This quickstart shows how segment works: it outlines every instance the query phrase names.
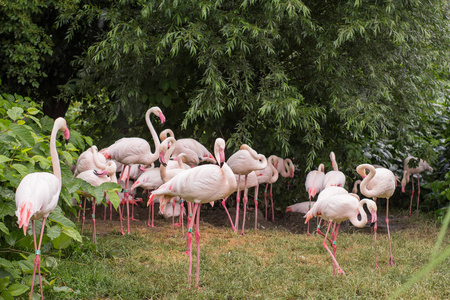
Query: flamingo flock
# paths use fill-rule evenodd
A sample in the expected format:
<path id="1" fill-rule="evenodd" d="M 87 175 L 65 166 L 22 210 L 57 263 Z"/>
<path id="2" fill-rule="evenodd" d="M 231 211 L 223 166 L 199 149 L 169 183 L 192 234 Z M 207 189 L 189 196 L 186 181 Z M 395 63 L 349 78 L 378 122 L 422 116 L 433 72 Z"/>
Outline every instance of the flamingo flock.
<path id="1" fill-rule="evenodd" d="M 154 151 L 147 141 L 138 137 L 121 138 L 101 151 L 94 145 L 80 155 L 74 170 L 74 176 L 94 186 L 98 186 L 105 182 L 122 183 L 123 191 L 119 194 L 126 208 L 127 233 L 130 234 L 130 220 L 134 220 L 129 205 L 137 205 L 136 190 L 139 188 L 148 193 L 149 218 L 147 223 L 148 227 L 154 227 L 154 204 L 159 201 L 160 214 L 172 219 L 172 236 L 176 236 L 174 227 L 181 225 L 184 238 L 184 204 L 187 203 L 187 252 L 189 259 L 188 284 L 192 276 L 192 241 L 194 232 L 197 249 L 195 287 L 199 282 L 200 254 L 200 208 L 202 204 L 220 200 L 234 232 L 239 230 L 241 192 L 243 191 L 243 214 L 241 234 L 243 236 L 248 206 L 248 190 L 254 187 L 255 230 L 258 230 L 258 189 L 260 184 L 265 184 L 265 207 L 267 220 L 267 192 L 270 184 L 270 203 L 273 221 L 275 217 L 272 185 L 280 177 L 293 178 L 295 169 L 291 159 L 283 159 L 275 155 L 265 156 L 244 143 L 227 161 L 225 156 L 226 142 L 221 137 L 215 140 L 213 156 L 202 144 L 193 139 L 176 139 L 172 130 L 164 130 L 158 135 L 150 119 L 152 114 L 157 116 L 163 125 L 166 119 L 160 107 L 151 107 L 144 116 L 153 140 Z M 389 200 L 394 194 L 397 180 L 391 170 L 363 163 L 355 168 L 361 179 L 355 182 L 354 191 L 350 193 L 344 188 L 346 180 L 344 173 L 339 170 L 335 154 L 330 152 L 332 170 L 325 173 L 324 163 L 307 174 L 305 185 L 308 201 L 291 205 L 286 210 L 290 212 L 299 212 L 305 215 L 308 233 L 310 237 L 309 221 L 314 217 L 321 219 L 317 227 L 317 233 L 324 235 L 323 246 L 331 257 L 334 274 L 345 274 L 336 259 L 336 242 L 341 222 L 348 220 L 356 227 L 364 227 L 369 219 L 364 209 L 366 206 L 371 215 L 370 222 L 374 224 L 374 235 L 375 267 L 378 268 L 377 247 L 377 198 L 386 198 L 386 221 L 390 252 L 389 265 L 395 266 L 392 250 L 389 226 Z M 16 202 L 18 223 L 25 235 L 31 219 L 36 254 L 31 295 L 37 270 L 41 287 L 41 298 L 43 298 L 39 256 L 45 221 L 51 211 L 56 207 L 61 189 L 61 172 L 55 141 L 58 130 L 64 132 L 64 138 L 69 139 L 69 132 L 64 118 L 57 118 L 54 123 L 50 141 L 50 149 L 53 168 L 53 173 L 32 173 L 23 178 L 16 192 Z M 425 162 L 419 159 L 417 168 L 410 167 L 408 161 L 413 157 L 408 157 L 405 161 L 402 191 L 412 177 L 432 168 Z M 82 225 L 85 219 L 86 197 L 92 200 L 93 243 L 97 241 L 95 225 L 95 206 L 103 200 L 86 194 L 84 199 Z M 236 191 L 236 214 L 234 220 L 228 210 L 226 200 Z M 44 219 L 39 242 L 34 231 L 34 220 Z M 125 218 L 122 207 L 118 206 L 122 234 L 125 234 L 121 223 Z M 325 235 L 320 231 L 322 219 L 326 222 L 327 229 Z M 361 194 L 368 198 L 361 200 L 357 193 L 357 184 L 359 184 Z M 414 193 L 414 178 L 413 182 L 411 205 Z M 419 186 L 417 209 L 419 204 L 420 190 Z M 121 171 L 120 178 L 115 176 Z M 175 223 L 176 215 L 180 220 Z"/>

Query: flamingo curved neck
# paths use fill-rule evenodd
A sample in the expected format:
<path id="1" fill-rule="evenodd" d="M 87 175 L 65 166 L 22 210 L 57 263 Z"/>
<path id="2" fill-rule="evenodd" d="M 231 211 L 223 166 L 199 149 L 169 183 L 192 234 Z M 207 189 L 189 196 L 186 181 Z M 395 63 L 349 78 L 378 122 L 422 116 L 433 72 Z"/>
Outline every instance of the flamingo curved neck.
<path id="1" fill-rule="evenodd" d="M 279 176 L 278 170 L 275 168 L 274 164 L 275 160 L 274 162 L 275 157 L 271 156 L 270 158 L 269 156 L 268 162 L 272 171 L 272 176 L 270 180 L 270 182 L 276 182 Z"/>
<path id="2" fill-rule="evenodd" d="M 155 147 L 155 151 L 153 152 L 152 153 L 150 148 L 150 152 L 151 154 L 150 157 L 148 159 L 152 161 L 152 162 L 158 159 L 160 142 L 159 138 L 151 122 L 150 118 L 150 114 L 156 112 L 156 110 L 155 108 L 151 108 L 146 112 L 146 116 L 145 117 L 147 125 L 151 133 L 152 139 L 153 137 Z"/>
<path id="3" fill-rule="evenodd" d="M 366 212 L 364 210 L 363 205 L 369 201 L 367 199 L 363 199 L 363 200 L 359 202 L 358 207 L 358 211 L 361 216 L 361 220 L 358 220 L 358 219 L 357 215 L 355 215 L 350 218 L 349 219 L 352 224 L 356 227 L 360 228 L 364 227 L 367 223 L 367 221 L 368 221 Z"/>
<path id="4" fill-rule="evenodd" d="M 95 164 L 97 168 L 104 169 L 106 168 L 106 164 L 105 164 L 102 162 L 100 160 L 98 156 L 99 155 L 98 153 L 98 149 L 95 147 L 96 148 L 92 149 L 93 157 L 94 164 Z"/>
<path id="5" fill-rule="evenodd" d="M 330 153 L 330 157 L 332 164 L 332 166 L 334 171 L 338 171 L 338 166 L 336 161 L 334 152 L 332 152 Z"/>
<path id="6" fill-rule="evenodd" d="M 59 188 L 61 188 L 62 184 L 61 171 L 59 158 L 56 147 L 56 137 L 58 132 L 63 126 L 63 124 L 57 120 L 54 125 L 51 133 L 50 144 L 50 151 L 52 163 L 53 173 L 57 178 L 59 181 Z"/>
<path id="7" fill-rule="evenodd" d="M 375 197 L 378 195 L 375 191 L 367 189 L 367 186 L 371 180 L 372 180 L 376 173 L 376 169 L 371 165 L 369 164 L 362 164 L 364 165 L 359 165 L 357 169 L 357 173 L 361 175 L 365 174 L 365 169 L 369 170 L 369 173 L 363 180 L 360 184 L 360 189 L 362 194 L 363 194 L 367 197 Z"/>

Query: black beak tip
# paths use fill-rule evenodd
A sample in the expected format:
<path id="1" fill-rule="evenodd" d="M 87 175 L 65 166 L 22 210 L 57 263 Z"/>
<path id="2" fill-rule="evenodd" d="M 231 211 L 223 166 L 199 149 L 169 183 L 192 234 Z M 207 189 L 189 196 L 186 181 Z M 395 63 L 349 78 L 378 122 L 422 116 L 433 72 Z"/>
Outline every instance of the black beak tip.
<path id="1" fill-rule="evenodd" d="M 224 162 L 221 162 L 220 164 L 220 168 L 222 168 L 224 164 Z"/>
<path id="2" fill-rule="evenodd" d="M 69 142 L 68 138 L 66 141 L 65 139 L 65 141 L 66 146 Z"/>
<path id="3" fill-rule="evenodd" d="M 375 222 L 371 223 L 370 227 L 374 227 L 375 226 Z"/>

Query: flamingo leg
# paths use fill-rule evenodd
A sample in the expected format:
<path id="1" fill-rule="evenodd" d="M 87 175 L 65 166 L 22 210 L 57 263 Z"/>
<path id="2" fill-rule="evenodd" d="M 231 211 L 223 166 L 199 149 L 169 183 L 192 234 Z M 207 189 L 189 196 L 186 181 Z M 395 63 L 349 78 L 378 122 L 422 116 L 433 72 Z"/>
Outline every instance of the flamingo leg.
<path id="1" fill-rule="evenodd" d="M 415 191 L 414 184 L 414 177 L 415 176 L 411 175 L 412 188 L 412 192 L 411 196 L 410 205 L 409 217 L 411 217 L 412 206 L 414 191 Z"/>
<path id="2" fill-rule="evenodd" d="M 267 192 L 268 184 L 267 182 L 264 193 L 265 207 L 265 217 L 266 221 L 268 219 L 267 214 L 268 214 L 267 210 L 268 212 L 267 199 Z"/>
<path id="3" fill-rule="evenodd" d="M 174 219 L 175 221 L 175 215 L 174 217 L 175 211 L 175 198 L 172 198 L 172 211 L 173 209 L 172 218 L 172 237 L 175 237 L 175 223 Z"/>
<path id="4" fill-rule="evenodd" d="M 82 235 L 83 233 L 85 218 L 86 201 L 86 196 L 84 199 L 83 209 L 82 218 L 81 234 Z"/>
<path id="5" fill-rule="evenodd" d="M 259 229 L 257 227 L 258 206 L 258 196 L 259 188 L 259 184 L 257 184 L 255 188 L 255 194 L 254 198 L 255 208 L 255 230 Z"/>
<path id="6" fill-rule="evenodd" d="M 389 244 L 390 254 L 389 263 L 391 266 L 395 266 L 395 264 L 392 253 L 391 240 L 389 226 L 388 209 L 389 211 L 389 198 L 387 198 L 386 218 L 387 230 L 388 234 Z"/>
<path id="7" fill-rule="evenodd" d="M 129 179 L 131 170 L 131 166 L 129 164 L 128 168 L 128 172 L 126 180 L 126 188 L 124 194 L 126 200 L 127 210 L 127 234 L 130 234 L 130 218 L 129 201 L 129 197 L 128 199 L 129 193 L 128 191 L 129 187 Z"/>
<path id="8" fill-rule="evenodd" d="M 110 221 L 112 221 L 112 211 L 113 209 L 111 201 L 109 204 L 110 208 Z"/>
<path id="9" fill-rule="evenodd" d="M 185 200 L 181 199 L 180 207 L 181 209 L 179 210 L 181 210 L 179 218 L 182 228 L 182 234 L 183 234 L 182 238 L 186 237 L 185 236 L 184 227 L 184 201 Z"/>
<path id="10" fill-rule="evenodd" d="M 118 207 L 119 213 L 120 227 L 120 231 L 123 236 L 124 234 L 122 220 L 121 215 L 122 217 L 122 213 L 120 203 L 119 203 Z M 112 212 L 110 213 L 111 215 L 111 220 L 112 218 Z M 111 205 L 111 212 L 112 210 L 112 203 Z M 117 191 L 116 193 L 118 194 Z"/>
<path id="11" fill-rule="evenodd" d="M 201 204 L 199 204 L 198 208 L 196 226 L 195 236 L 196 236 L 197 255 L 196 275 L 196 280 L 195 285 L 198 289 L 199 277 L 200 257 L 200 240 L 199 225 L 201 206 Z"/>
<path id="12" fill-rule="evenodd" d="M 93 243 L 96 244 L 96 234 L 95 217 L 96 200 L 93 196 L 92 199 L 92 214 L 93 230 Z"/>
<path id="13" fill-rule="evenodd" d="M 106 220 L 107 206 L 105 206 L 104 209 L 104 220 Z"/>
<path id="14" fill-rule="evenodd" d="M 187 240 L 187 251 L 189 255 L 189 260 L 188 279 L 188 284 L 190 288 L 190 284 L 192 272 L 192 232 L 195 221 L 195 215 L 197 211 L 198 207 L 198 203 L 195 203 L 192 216 L 189 223 L 188 227 Z"/>
<path id="15" fill-rule="evenodd" d="M 231 226 L 233 231 L 235 231 L 235 228 L 230 214 L 227 208 L 225 203 L 228 197 L 224 198 L 222 201 L 222 205 L 224 208 L 229 218 Z"/>
<path id="16" fill-rule="evenodd" d="M 333 261 L 333 266 L 338 269 L 338 274 L 345 274 L 345 273 L 340 267 L 336 259 L 333 254 L 328 247 L 327 244 L 328 235 L 332 222 L 329 222 L 326 234 L 325 233 L 325 238 L 323 242 L 323 245 L 330 255 Z"/>
<path id="17" fill-rule="evenodd" d="M 418 211 L 419 206 L 420 194 L 420 174 L 418 174 L 418 179 L 417 177 L 418 185 L 418 195 L 417 202 L 416 215 L 418 218 L 419 209 Z"/>
<path id="18" fill-rule="evenodd" d="M 43 236 L 44 228 L 45 230 L 45 225 L 46 217 L 43 218 L 43 219 L 40 238 L 39 239 L 39 243 L 37 247 L 36 242 L 35 225 L 34 220 L 32 220 L 33 236 L 35 249 L 36 257 L 35 255 L 34 265 L 34 269 L 31 287 L 30 298 L 31 299 L 32 297 L 35 278 L 36 272 L 37 269 L 38 271 L 39 281 L 40 285 L 41 299 L 44 299 L 43 296 L 42 279 L 40 269 L 40 256 L 41 252 L 40 250 Z"/>
<path id="19" fill-rule="evenodd" d="M 236 203 L 237 201 L 236 208 L 236 215 L 234 228 L 234 232 L 236 232 L 238 228 L 239 214 L 240 195 L 240 179 L 241 175 L 238 176 L 237 188 L 237 192 Z"/>
<path id="20" fill-rule="evenodd" d="M 244 233 L 244 229 L 246 217 L 247 204 L 248 200 L 248 195 L 247 180 L 247 176 L 245 176 L 245 182 L 244 187 L 245 185 L 243 200 L 244 202 L 243 207 L 244 205 L 244 209 L 242 225 L 241 235 L 245 234 Z M 236 229 L 237 227 L 237 222 L 239 221 L 236 221 Z"/>
<path id="21" fill-rule="evenodd" d="M 310 224 L 309 225 L 310 221 L 311 220 L 308 220 L 307 225 L 307 235 L 310 236 L 311 236 L 310 231 L 310 226 L 309 228 Z M 311 206 L 311 196 L 309 196 L 309 202 L 308 211 L 310 210 Z"/>
<path id="22" fill-rule="evenodd" d="M 274 210 L 273 199 L 273 195 L 272 190 L 273 184 L 270 184 L 270 197 L 271 201 L 272 217 L 272 221 L 274 221 Z"/>

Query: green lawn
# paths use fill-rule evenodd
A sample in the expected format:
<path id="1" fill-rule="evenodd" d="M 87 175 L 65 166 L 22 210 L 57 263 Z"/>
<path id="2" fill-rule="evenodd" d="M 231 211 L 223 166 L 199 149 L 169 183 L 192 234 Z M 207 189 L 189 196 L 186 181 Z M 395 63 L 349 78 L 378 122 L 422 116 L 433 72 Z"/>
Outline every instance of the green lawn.
<path id="1" fill-rule="evenodd" d="M 46 299 L 149 299 L 153 298 L 172 299 L 349 299 L 388 299 L 403 284 L 428 263 L 440 228 L 427 216 L 417 218 L 405 219 L 407 228 L 392 232 L 393 249 L 396 267 L 387 266 L 389 254 L 387 234 L 378 234 L 379 269 L 374 269 L 373 235 L 358 231 L 340 232 L 338 238 L 337 259 L 345 275 L 333 276 L 333 269 L 330 256 L 322 246 L 323 238 L 315 235 L 310 237 L 303 234 L 293 234 L 282 228 L 256 231 L 249 229 L 244 237 L 234 233 L 228 228 L 218 228 L 206 223 L 201 223 L 201 257 L 199 289 L 187 286 L 188 257 L 186 253 L 186 240 L 181 238 L 180 228 L 176 233 L 176 237 L 172 239 L 170 222 L 156 221 L 157 228 L 151 228 L 133 223 L 132 235 L 122 236 L 115 227 L 109 234 L 98 237 L 98 244 L 96 248 L 89 243 L 79 247 L 71 256 L 59 260 L 58 264 L 45 278 L 54 285 L 46 287 L 45 294 Z M 399 296 L 404 299 L 450 299 L 450 262 L 447 258 Z M 196 249 L 194 236 L 193 241 L 194 258 L 193 263 L 193 283 L 195 280 L 195 261 Z M 55 292 L 54 287 L 60 288 L 68 286 L 73 292 Z M 449 245 L 449 238 L 447 233 L 442 244 L 441 251 Z"/>

